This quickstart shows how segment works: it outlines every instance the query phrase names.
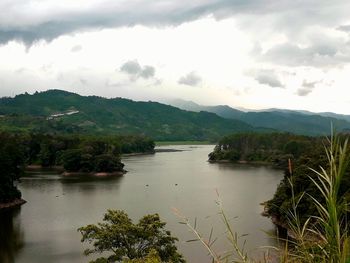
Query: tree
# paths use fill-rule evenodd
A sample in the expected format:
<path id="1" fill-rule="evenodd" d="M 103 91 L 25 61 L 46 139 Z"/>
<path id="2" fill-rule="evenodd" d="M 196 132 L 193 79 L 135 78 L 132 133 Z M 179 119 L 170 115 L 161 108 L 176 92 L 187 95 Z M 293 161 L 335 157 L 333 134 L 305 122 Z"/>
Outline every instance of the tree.
<path id="1" fill-rule="evenodd" d="M 21 193 L 14 185 L 14 181 L 18 180 L 23 172 L 24 162 L 24 150 L 19 140 L 18 136 L 16 136 L 4 133 L 0 133 L 0 190 L 0 202 L 10 202 L 17 198 L 21 198 Z"/>
<path id="2" fill-rule="evenodd" d="M 85 255 L 96 253 L 110 252 L 112 254 L 105 258 L 100 258 L 93 262 L 118 262 L 132 260 L 143 259 L 147 257 L 153 249 L 157 252 L 162 262 L 166 262 L 181 263 L 185 262 L 181 254 L 178 253 L 175 243 L 178 239 L 171 236 L 171 232 L 164 229 L 166 223 L 161 221 L 158 214 L 148 215 L 141 218 L 137 224 L 134 224 L 127 214 L 121 210 L 108 210 L 104 217 L 103 222 L 96 225 L 90 225 L 77 229 L 82 235 L 82 242 L 86 241 L 93 244 L 93 248 L 85 250 Z"/>
<path id="3" fill-rule="evenodd" d="M 81 167 L 81 165 L 82 153 L 80 149 L 69 149 L 71 150 L 66 150 L 62 155 L 62 162 L 65 170 L 69 171 L 70 172 L 76 172 L 80 171 Z"/>
<path id="4" fill-rule="evenodd" d="M 119 158 L 110 154 L 104 154 L 94 157 L 96 158 L 95 163 L 95 171 L 98 172 L 107 172 L 122 171 L 124 166 L 124 164 L 122 164 Z"/>

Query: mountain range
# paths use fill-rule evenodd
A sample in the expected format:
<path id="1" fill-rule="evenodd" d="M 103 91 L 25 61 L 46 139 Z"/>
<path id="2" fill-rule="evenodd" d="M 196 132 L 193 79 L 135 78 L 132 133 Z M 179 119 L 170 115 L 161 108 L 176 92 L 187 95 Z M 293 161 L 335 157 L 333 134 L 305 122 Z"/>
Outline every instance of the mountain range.
<path id="1" fill-rule="evenodd" d="M 156 140 L 167 140 L 171 141 L 182 140 L 206 140 L 215 141 L 227 134 L 243 132 L 263 132 L 280 131 L 306 135 L 326 135 L 330 133 L 331 122 L 338 131 L 350 131 L 350 124 L 347 120 L 350 116 L 327 113 L 319 115 L 308 112 L 272 109 L 258 112 L 238 110 L 227 106 L 204 106 L 191 102 L 181 100 L 170 102 L 173 106 L 151 101 L 146 102 L 120 98 L 109 99 L 96 96 L 83 96 L 70 92 L 59 90 L 49 90 L 44 92 L 37 92 L 31 95 L 26 93 L 11 98 L 7 97 L 0 98 L 0 126 L 1 130 L 34 132 L 57 133 L 106 134 L 141 134 L 151 137 Z"/>
<path id="2" fill-rule="evenodd" d="M 156 140 L 209 140 L 214 141 L 224 135 L 232 133 L 251 131 L 263 132 L 269 129 L 257 128 L 238 120 L 222 118 L 211 112 L 191 112 L 156 102 L 139 102 L 121 98 L 110 99 L 94 96 L 84 96 L 61 90 L 51 90 L 31 95 L 26 93 L 11 98 L 5 97 L 0 99 L 0 127 L 5 130 L 18 131 L 45 132 L 58 132 L 96 134 L 141 134 L 151 137 Z"/>
<path id="3" fill-rule="evenodd" d="M 235 109 L 226 105 L 210 106 L 205 106 L 194 103 L 195 102 L 178 99 L 176 100 L 172 100 L 167 103 L 185 110 L 198 112 L 205 111 L 214 113 L 224 118 L 240 120 L 255 127 L 262 127 L 287 132 L 304 135 L 325 135 L 329 133 L 332 125 L 338 131 L 349 130 L 350 124 L 350 115 L 344 115 L 327 112 L 321 113 L 316 113 L 300 110 L 270 109 L 255 111 L 245 109 L 241 110 Z"/>

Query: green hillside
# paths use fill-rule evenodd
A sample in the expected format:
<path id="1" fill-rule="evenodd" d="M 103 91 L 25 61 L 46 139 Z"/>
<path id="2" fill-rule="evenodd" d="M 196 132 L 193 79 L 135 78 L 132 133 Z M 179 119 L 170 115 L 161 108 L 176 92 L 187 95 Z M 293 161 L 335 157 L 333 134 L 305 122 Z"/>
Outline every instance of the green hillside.
<path id="1" fill-rule="evenodd" d="M 19 95 L 13 98 L 0 98 L 0 124 L 2 129 L 15 131 L 19 130 L 49 132 L 55 132 L 99 134 L 143 134 L 158 140 L 215 140 L 220 137 L 227 134 L 245 131 L 264 131 L 264 129 L 255 128 L 241 121 L 222 118 L 213 113 L 205 112 L 190 112 L 155 102 L 136 102 L 131 100 L 120 98 L 109 99 L 93 96 L 84 96 L 60 90 L 51 90 L 39 93 Z"/>

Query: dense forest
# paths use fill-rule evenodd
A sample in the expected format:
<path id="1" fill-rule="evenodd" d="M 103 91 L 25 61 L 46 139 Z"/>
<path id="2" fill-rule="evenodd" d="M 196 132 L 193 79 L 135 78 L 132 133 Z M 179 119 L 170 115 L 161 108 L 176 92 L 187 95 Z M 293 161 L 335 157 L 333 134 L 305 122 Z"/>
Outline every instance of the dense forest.
<path id="1" fill-rule="evenodd" d="M 284 177 L 278 186 L 273 198 L 267 202 L 266 210 L 267 214 L 274 217 L 275 222 L 280 222 L 283 226 L 286 219 L 287 211 L 292 211 L 292 189 L 296 199 L 305 193 L 298 206 L 298 213 L 302 216 L 301 220 L 305 220 L 311 215 L 317 215 L 317 210 L 315 204 L 310 196 L 317 196 L 322 204 L 323 201 L 316 186 L 310 178 L 316 179 L 317 175 L 311 169 L 319 170 L 321 166 L 327 170 L 329 167 L 324 148 L 329 146 L 329 142 L 326 137 L 311 137 L 282 133 L 260 134 L 249 133 L 247 134 L 236 134 L 222 138 L 209 156 L 209 161 L 228 161 L 235 162 L 244 161 L 270 164 L 285 170 Z M 350 201 L 350 195 L 348 191 L 350 188 L 350 171 L 348 171 L 342 180 L 339 193 L 341 197 Z M 339 137 L 343 141 L 350 136 L 343 134 Z M 289 167 L 288 160 L 291 160 L 292 167 Z"/>
<path id="2" fill-rule="evenodd" d="M 62 166 L 66 172 L 81 172 L 85 173 L 106 172 L 123 172 L 123 164 L 120 159 L 121 154 L 130 153 L 137 153 L 154 152 L 154 141 L 144 136 L 88 136 L 66 135 L 37 134 L 31 133 L 13 134 L 1 131 L 0 136 L 1 143 L 0 146 L 0 203 L 10 202 L 21 197 L 20 191 L 14 186 L 14 182 L 19 179 L 26 166 L 33 165 L 37 165 L 44 167 Z"/>
<path id="3" fill-rule="evenodd" d="M 250 131 L 266 131 L 270 129 L 256 128 L 241 121 L 225 119 L 213 113 L 205 112 L 190 112 L 167 105 L 155 102 L 138 102 L 121 98 L 108 99 L 95 96 L 81 96 L 77 94 L 59 90 L 51 90 L 39 93 L 19 95 L 13 98 L 0 98 L 0 126 L 8 131 L 21 131 L 43 133 L 53 133 L 107 135 L 123 134 L 128 135 L 142 134 L 160 141 L 182 141 L 186 140 L 215 141 L 226 134 Z"/>

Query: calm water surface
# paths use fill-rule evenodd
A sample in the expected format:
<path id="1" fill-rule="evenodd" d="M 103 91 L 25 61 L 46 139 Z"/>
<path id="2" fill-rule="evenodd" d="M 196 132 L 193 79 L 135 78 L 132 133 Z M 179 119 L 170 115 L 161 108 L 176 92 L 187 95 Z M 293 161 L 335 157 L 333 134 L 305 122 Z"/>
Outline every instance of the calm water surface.
<path id="1" fill-rule="evenodd" d="M 211 164 L 207 162 L 207 156 L 214 146 L 163 146 L 158 148 L 173 148 L 184 151 L 174 152 L 164 152 L 148 155 L 125 157 L 123 161 L 128 172 L 125 176 L 117 178 L 66 177 L 45 172 L 25 176 L 19 186 L 27 203 L 20 208 L 10 212 L 0 213 L 0 262 L 6 263 L 15 262 L 24 263 L 71 262 L 75 263 L 88 262 L 91 257 L 85 257 L 82 253 L 86 246 L 79 242 L 81 237 L 76 228 L 101 221 L 103 215 L 107 209 L 124 209 L 134 220 L 148 213 L 159 213 L 162 219 L 167 222 L 167 227 L 180 241 L 178 245 L 180 250 L 189 262 L 210 262 L 206 252 L 199 243 L 187 243 L 186 240 L 194 238 L 185 226 L 178 223 L 179 219 L 172 213 L 172 208 L 176 208 L 193 221 L 197 217 L 197 227 L 204 236 L 208 235 L 212 225 L 214 229 L 214 236 L 219 238 L 215 249 L 221 253 L 226 250 L 226 242 L 222 225 L 218 213 L 216 189 L 219 193 L 227 213 L 232 220 L 233 227 L 241 234 L 246 234 L 247 248 L 255 254 L 259 246 L 274 244 L 264 231 L 273 232 L 274 227 L 268 219 L 259 215 L 263 208 L 258 204 L 271 198 L 282 176 L 282 171 L 264 167 L 256 167 L 247 165 Z"/>

